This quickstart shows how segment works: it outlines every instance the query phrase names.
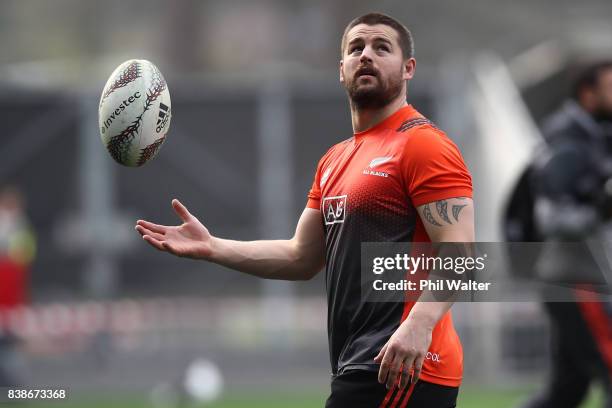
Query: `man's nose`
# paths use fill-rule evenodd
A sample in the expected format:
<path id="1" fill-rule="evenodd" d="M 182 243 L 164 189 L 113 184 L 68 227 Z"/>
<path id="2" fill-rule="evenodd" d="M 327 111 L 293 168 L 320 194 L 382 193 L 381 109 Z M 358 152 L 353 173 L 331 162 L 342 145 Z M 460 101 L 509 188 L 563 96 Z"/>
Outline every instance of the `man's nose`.
<path id="1" fill-rule="evenodd" d="M 367 46 L 363 48 L 360 58 L 360 61 L 362 64 L 368 62 L 372 62 L 372 55 L 373 51 L 371 47 Z"/>

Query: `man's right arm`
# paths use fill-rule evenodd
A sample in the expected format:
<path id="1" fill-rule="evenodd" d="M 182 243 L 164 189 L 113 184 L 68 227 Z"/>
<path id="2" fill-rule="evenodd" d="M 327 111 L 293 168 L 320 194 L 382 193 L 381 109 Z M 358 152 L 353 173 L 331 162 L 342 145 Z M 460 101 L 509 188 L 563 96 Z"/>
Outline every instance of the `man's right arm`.
<path id="1" fill-rule="evenodd" d="M 211 235 L 206 227 L 177 200 L 173 200 L 172 205 L 183 222 L 181 226 L 164 226 L 141 220 L 137 222 L 136 229 L 147 242 L 159 250 L 171 253 L 178 256 L 207 260 L 252 275 L 268 279 L 297 280 L 306 280 L 315 276 L 324 265 L 325 261 L 323 228 L 320 211 L 312 208 L 306 208 L 299 219 L 294 236 L 287 240 L 236 241 L 218 238 Z"/>

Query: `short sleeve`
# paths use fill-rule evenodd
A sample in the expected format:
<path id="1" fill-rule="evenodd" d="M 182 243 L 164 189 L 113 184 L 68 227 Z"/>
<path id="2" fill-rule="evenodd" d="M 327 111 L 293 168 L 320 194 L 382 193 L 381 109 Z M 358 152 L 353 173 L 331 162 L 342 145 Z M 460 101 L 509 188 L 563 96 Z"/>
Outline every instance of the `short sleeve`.
<path id="1" fill-rule="evenodd" d="M 318 164 L 317 167 L 312 185 L 308 193 L 306 207 L 314 209 L 320 209 L 321 191 L 320 185 L 321 175 L 321 168 L 323 159 L 321 159 Z"/>
<path id="2" fill-rule="evenodd" d="M 414 131 L 406 142 L 400 166 L 406 190 L 415 207 L 431 202 L 456 197 L 467 197 L 471 198 L 473 189 L 471 176 L 457 147 L 444 133 L 430 128 L 425 128 Z"/>

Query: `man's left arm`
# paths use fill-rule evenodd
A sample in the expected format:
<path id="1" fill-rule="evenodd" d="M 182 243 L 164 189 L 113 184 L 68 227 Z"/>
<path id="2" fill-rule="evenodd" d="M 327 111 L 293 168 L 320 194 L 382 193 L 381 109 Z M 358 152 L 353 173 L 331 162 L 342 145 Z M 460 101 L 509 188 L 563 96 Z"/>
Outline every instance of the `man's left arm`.
<path id="1" fill-rule="evenodd" d="M 438 322 L 451 307 L 453 301 L 439 302 L 424 301 L 415 303 L 408 316 L 374 359 L 381 364 L 378 378 L 380 383 L 386 383 L 389 389 L 393 386 L 401 373 L 400 388 L 404 388 L 408 384 L 409 372 L 413 371 L 411 382 L 416 382 L 420 376 L 425 357 L 431 342 L 433 329 Z M 475 237 L 474 230 L 474 211 L 472 198 L 456 197 L 428 203 L 417 207 L 421 220 L 432 242 L 473 242 Z"/>

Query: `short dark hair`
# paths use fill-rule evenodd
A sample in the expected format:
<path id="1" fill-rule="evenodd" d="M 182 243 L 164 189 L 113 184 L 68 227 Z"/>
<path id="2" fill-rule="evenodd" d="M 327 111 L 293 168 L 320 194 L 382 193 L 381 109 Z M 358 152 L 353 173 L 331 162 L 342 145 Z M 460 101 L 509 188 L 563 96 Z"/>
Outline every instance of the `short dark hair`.
<path id="1" fill-rule="evenodd" d="M 579 100 L 581 91 L 586 88 L 592 88 L 596 87 L 602 73 L 608 70 L 612 70 L 612 60 L 604 60 L 586 65 L 582 65 L 581 68 L 577 69 L 574 78 L 571 91 L 571 96 L 577 101 Z"/>
<path id="2" fill-rule="evenodd" d="M 414 46 L 412 34 L 404 25 L 395 19 L 387 15 L 380 13 L 368 13 L 352 20 L 346 27 L 343 34 L 341 44 L 341 54 L 343 57 L 347 34 L 352 28 L 360 24 L 373 25 L 381 24 L 386 25 L 394 29 L 398 35 L 398 40 L 402 53 L 404 59 L 408 59 L 414 57 Z"/>

